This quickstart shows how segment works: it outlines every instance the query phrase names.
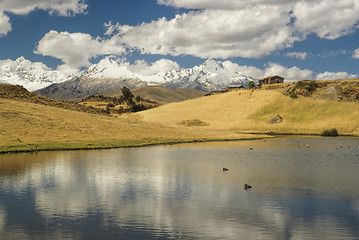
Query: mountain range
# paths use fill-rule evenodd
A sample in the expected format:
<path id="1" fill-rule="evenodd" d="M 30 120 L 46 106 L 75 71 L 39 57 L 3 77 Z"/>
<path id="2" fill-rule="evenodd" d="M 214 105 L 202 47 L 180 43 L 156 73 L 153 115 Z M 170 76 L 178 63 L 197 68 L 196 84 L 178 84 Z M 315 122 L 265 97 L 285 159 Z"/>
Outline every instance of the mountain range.
<path id="1" fill-rule="evenodd" d="M 251 77 L 239 72 L 233 72 L 227 69 L 222 62 L 209 59 L 201 65 L 186 69 L 182 68 L 165 72 L 156 72 L 149 75 L 144 75 L 130 71 L 128 67 L 118 62 L 112 57 L 107 57 L 103 59 L 98 63 L 93 65 L 86 70 L 79 76 L 68 76 L 61 72 L 52 70 L 41 63 L 34 63 L 21 57 L 15 61 L 10 60 L 0 61 L 0 83 L 5 83 L 22 85 L 29 90 L 51 98 L 66 100 L 110 92 L 117 91 L 125 86 L 131 89 L 151 85 L 161 85 L 171 89 L 184 88 L 189 88 L 204 91 L 209 91 L 222 88 L 231 85 L 236 85 L 240 84 L 247 88 L 250 81 L 257 81 Z"/>
<path id="2" fill-rule="evenodd" d="M 44 64 L 40 62 L 32 62 L 28 60 L 23 57 L 20 57 L 14 61 L 9 59 L 0 61 L 0 83 L 6 84 L 21 85 L 30 91 L 34 91 L 48 86 L 52 84 L 57 83 L 63 82 L 71 79 L 75 76 L 71 75 L 67 75 L 59 71 L 55 71 L 50 69 Z"/>

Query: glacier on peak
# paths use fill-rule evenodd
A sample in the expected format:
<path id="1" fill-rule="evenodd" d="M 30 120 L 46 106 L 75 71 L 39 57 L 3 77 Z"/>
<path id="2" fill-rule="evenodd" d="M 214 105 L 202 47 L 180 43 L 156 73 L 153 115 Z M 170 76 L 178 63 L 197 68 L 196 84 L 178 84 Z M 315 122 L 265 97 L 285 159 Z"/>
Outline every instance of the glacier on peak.
<path id="1" fill-rule="evenodd" d="M 144 75 L 146 74 L 135 73 L 130 70 L 130 66 L 128 63 L 122 64 L 115 60 L 110 56 L 103 59 L 97 64 L 92 65 L 89 69 L 84 72 L 83 76 L 90 77 L 90 78 L 117 79 L 135 78 L 140 80 L 149 85 L 158 84 L 171 88 L 194 88 L 199 90 L 210 91 L 215 89 L 219 89 L 232 84 L 240 84 L 247 88 L 249 81 L 257 81 L 251 77 L 239 72 L 233 72 L 226 68 L 226 67 L 222 62 L 211 59 L 206 60 L 203 64 L 186 69 L 177 67 L 173 70 L 165 69 L 168 71 L 159 71 Z"/>
<path id="2" fill-rule="evenodd" d="M 83 73 L 81 77 L 85 76 L 90 78 L 111 79 L 138 79 L 149 84 L 158 84 L 163 83 L 163 77 L 166 72 L 157 72 L 148 74 L 144 74 L 136 73 L 130 70 L 128 63 L 124 64 L 122 63 L 114 57 L 110 56 L 107 56 L 98 63 L 91 66 Z"/>
<path id="3" fill-rule="evenodd" d="M 213 60 L 214 59 L 208 59 L 202 64 L 188 69 L 184 69 L 174 70 L 166 73 L 164 77 L 165 79 L 165 86 L 171 88 L 192 88 L 205 91 L 209 91 L 213 90 L 220 89 L 229 85 L 243 85 L 243 87 L 247 88 L 250 81 L 258 82 L 257 80 L 251 77 L 239 72 L 235 72 L 228 70 L 222 62 Z"/>
<path id="4" fill-rule="evenodd" d="M 0 83 L 21 85 L 30 91 L 34 91 L 48 86 L 52 84 L 66 81 L 72 78 L 72 75 L 67 75 L 59 71 L 52 70 L 44 64 L 40 62 L 32 62 L 23 57 L 20 57 L 14 61 L 9 59 L 5 60 L 0 60 Z"/>

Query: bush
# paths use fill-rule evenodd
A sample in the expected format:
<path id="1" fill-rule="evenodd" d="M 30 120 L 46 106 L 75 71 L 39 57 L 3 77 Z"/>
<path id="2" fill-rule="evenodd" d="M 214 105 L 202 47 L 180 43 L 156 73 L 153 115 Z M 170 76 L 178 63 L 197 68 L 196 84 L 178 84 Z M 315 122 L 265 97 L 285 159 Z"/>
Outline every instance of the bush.
<path id="1" fill-rule="evenodd" d="M 334 137 L 339 136 L 338 131 L 334 128 L 330 130 L 324 130 L 321 135 L 322 136 L 330 136 Z"/>
<path id="2" fill-rule="evenodd" d="M 298 98 L 298 97 L 295 93 L 291 93 L 290 96 L 290 97 L 296 99 L 294 98 Z"/>
<path id="3" fill-rule="evenodd" d="M 255 82 L 254 81 L 250 81 L 248 84 L 249 89 L 250 88 L 254 88 L 255 86 Z"/>
<path id="4" fill-rule="evenodd" d="M 112 103 L 108 103 L 106 107 L 107 108 L 112 108 L 116 106 Z"/>

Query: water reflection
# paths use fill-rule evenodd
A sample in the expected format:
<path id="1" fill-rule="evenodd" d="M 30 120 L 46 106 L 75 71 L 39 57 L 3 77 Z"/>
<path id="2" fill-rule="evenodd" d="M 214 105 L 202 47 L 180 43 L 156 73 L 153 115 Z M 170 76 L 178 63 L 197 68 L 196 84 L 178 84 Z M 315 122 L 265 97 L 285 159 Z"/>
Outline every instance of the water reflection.
<path id="1" fill-rule="evenodd" d="M 29 238 L 38 239 L 61 238 L 77 239 L 156 238 L 179 238 L 194 239 L 198 238 L 294 239 L 357 239 L 359 222 L 359 191 L 358 180 L 359 160 L 358 139 L 332 139 L 301 138 L 251 142 L 192 144 L 148 148 L 74 152 L 44 152 L 36 154 L 5 155 L 1 157 L 0 186 L 0 238 Z M 244 183 L 249 183 L 255 187 L 247 191 L 243 188 Z M 229 167 L 229 172 L 223 172 L 221 167 Z"/>

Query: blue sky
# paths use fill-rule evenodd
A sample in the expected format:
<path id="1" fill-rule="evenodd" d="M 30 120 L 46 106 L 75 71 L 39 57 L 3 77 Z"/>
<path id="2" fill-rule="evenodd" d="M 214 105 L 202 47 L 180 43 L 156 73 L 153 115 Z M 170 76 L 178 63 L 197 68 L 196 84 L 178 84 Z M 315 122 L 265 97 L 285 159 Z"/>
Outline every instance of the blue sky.
<path id="1" fill-rule="evenodd" d="M 69 72 L 75 72 L 88 67 L 108 55 L 117 55 L 124 63 L 146 67 L 161 59 L 169 59 L 170 66 L 191 67 L 200 64 L 209 58 L 227 62 L 226 66 L 256 77 L 274 74 L 284 75 L 288 79 L 329 79 L 355 77 L 359 76 L 359 0 L 240 0 L 228 0 L 224 1 L 210 0 L 96 0 L 53 0 L 49 4 L 47 0 L 5 0 L 0 2 L 0 60 L 15 59 L 22 56 L 32 61 L 42 62 L 51 68 Z"/>

